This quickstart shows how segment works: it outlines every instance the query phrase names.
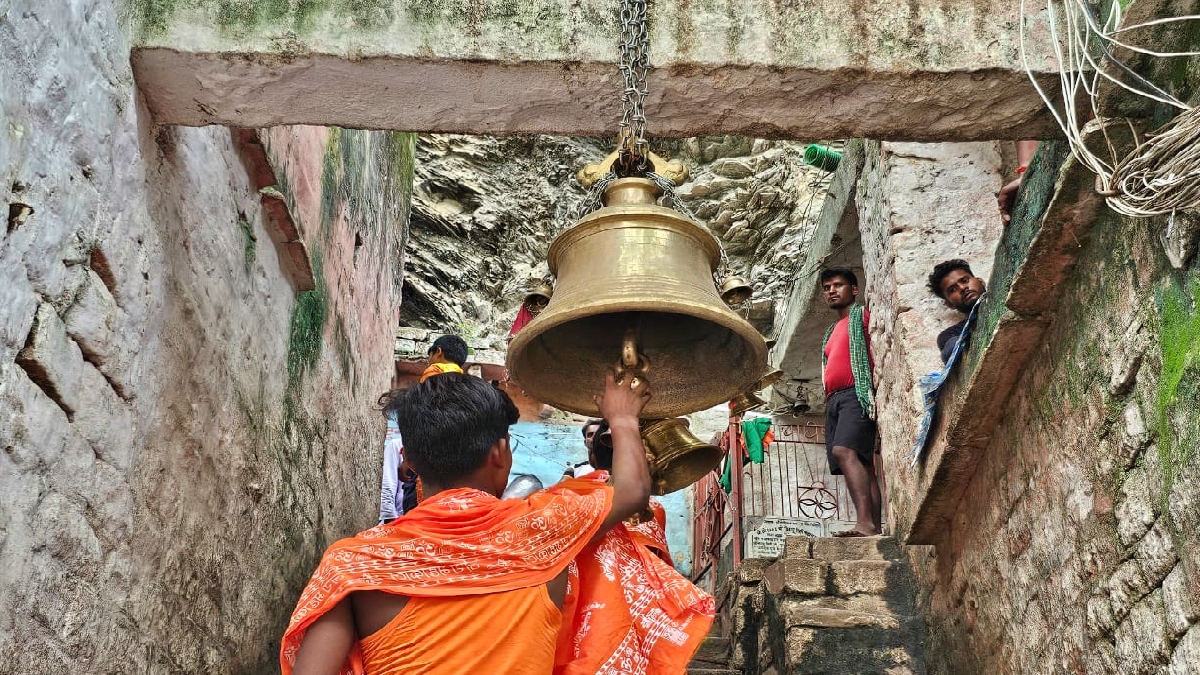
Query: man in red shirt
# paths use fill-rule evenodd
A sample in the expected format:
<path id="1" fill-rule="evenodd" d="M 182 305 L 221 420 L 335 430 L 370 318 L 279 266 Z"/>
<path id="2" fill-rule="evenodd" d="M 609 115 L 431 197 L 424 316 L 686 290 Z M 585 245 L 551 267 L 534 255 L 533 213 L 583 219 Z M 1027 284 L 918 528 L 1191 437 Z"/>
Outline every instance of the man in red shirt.
<path id="1" fill-rule="evenodd" d="M 856 275 L 848 268 L 832 268 L 823 271 L 820 277 L 822 292 L 829 308 L 838 312 L 839 320 L 827 331 L 823 344 L 823 380 L 826 396 L 825 439 L 831 474 L 843 475 L 856 511 L 857 521 L 854 529 L 834 534 L 842 537 L 873 536 L 881 533 L 881 495 L 874 464 L 875 445 L 877 433 L 874 405 L 873 368 L 868 329 L 870 313 L 855 303 L 859 291 Z"/>

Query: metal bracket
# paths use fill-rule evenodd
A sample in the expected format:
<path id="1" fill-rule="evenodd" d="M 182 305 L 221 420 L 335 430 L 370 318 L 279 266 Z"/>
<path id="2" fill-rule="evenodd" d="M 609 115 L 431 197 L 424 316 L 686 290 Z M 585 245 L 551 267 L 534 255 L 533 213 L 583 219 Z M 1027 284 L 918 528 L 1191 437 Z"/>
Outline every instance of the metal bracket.
<path id="1" fill-rule="evenodd" d="M 677 185 L 684 183 L 690 178 L 689 169 L 679 160 L 667 160 L 650 151 L 646 153 L 653 172 L 665 177 Z M 578 181 L 585 189 L 589 189 L 594 185 L 604 176 L 610 173 L 622 153 L 618 150 L 613 152 L 597 164 L 587 164 L 578 172 L 576 177 Z"/>

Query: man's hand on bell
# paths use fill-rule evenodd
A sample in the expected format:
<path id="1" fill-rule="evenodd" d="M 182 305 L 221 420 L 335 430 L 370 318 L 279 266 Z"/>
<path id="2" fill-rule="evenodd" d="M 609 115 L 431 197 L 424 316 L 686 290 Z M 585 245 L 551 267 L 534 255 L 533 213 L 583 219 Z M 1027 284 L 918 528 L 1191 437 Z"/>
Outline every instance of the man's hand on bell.
<path id="1" fill-rule="evenodd" d="M 611 371 L 606 374 L 605 389 L 603 394 L 595 398 L 602 417 L 609 422 L 610 427 L 615 427 L 617 421 L 630 420 L 636 421 L 641 411 L 651 396 L 650 388 L 644 377 L 626 373 L 619 380 Z"/>

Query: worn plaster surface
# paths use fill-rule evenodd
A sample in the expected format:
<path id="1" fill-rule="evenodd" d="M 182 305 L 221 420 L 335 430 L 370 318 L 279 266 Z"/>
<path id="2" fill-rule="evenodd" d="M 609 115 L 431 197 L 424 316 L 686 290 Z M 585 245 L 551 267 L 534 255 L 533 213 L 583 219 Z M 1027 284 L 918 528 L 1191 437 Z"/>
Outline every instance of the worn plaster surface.
<path id="1" fill-rule="evenodd" d="M 371 405 L 389 382 L 397 290 L 400 183 L 380 186 L 400 134 L 343 131 L 338 144 L 324 128 L 278 128 L 262 138 L 280 172 L 274 181 L 282 199 L 292 204 L 317 279 L 310 291 L 295 287 L 253 171 L 230 130 L 157 127 L 139 97 L 129 65 L 130 44 L 123 19 L 109 2 L 90 0 L 0 6 L 0 177 L 0 393 L 0 672 L 270 672 L 277 662 L 277 642 L 290 608 L 327 542 L 374 522 L 383 422 Z M 327 176 L 343 187 L 331 194 L 322 181 Z M 356 235 L 372 254 L 356 256 Z"/>
<path id="2" fill-rule="evenodd" d="M 620 31 L 614 4 L 598 0 L 430 2 L 423 0 L 332 1 L 283 6 L 266 0 L 243 2 L 138 0 L 132 3 L 138 34 L 133 67 L 155 119 L 164 124 L 259 126 L 286 124 L 332 124 L 366 128 L 499 134 L 544 133 L 593 136 L 614 134 L 620 115 L 620 78 L 616 65 Z M 1058 133 L 1020 64 L 1018 24 L 1025 21 L 1031 68 L 1048 88 L 1057 79 L 1044 13 L 1032 11 L 1020 18 L 1016 4 L 994 0 L 947 4 L 937 2 L 791 5 L 758 1 L 653 5 L 649 19 L 651 69 L 645 106 L 653 135 L 735 134 L 764 138 L 891 138 L 915 140 L 1030 138 Z"/>
<path id="3" fill-rule="evenodd" d="M 883 454 L 888 473 L 892 526 L 910 541 L 937 546 L 907 546 L 920 589 L 919 602 L 929 626 L 928 669 L 936 673 L 1185 673 L 1195 671 L 1200 579 L 1194 533 L 1198 520 L 1195 402 L 1198 274 L 1195 261 L 1195 230 L 1169 227 L 1161 220 L 1129 221 L 1109 212 L 1089 189 L 1090 177 L 1067 166 L 1060 174 L 1061 150 L 1045 147 L 992 265 L 990 284 L 993 291 L 960 378 L 951 382 L 927 461 L 911 469 L 903 462 L 915 432 L 917 400 L 910 383 L 937 359 L 931 343 L 940 324 L 931 306 L 906 302 L 904 259 L 904 232 L 889 232 L 883 225 L 920 210 L 921 162 L 887 154 L 896 145 L 883 144 L 883 161 L 868 165 L 859 181 L 861 203 L 871 199 L 888 218 L 863 217 L 864 258 L 874 303 L 887 299 L 874 324 Z M 937 252 L 946 234 L 929 231 L 921 246 Z M 970 248 L 984 242 L 978 237 L 955 244 Z M 987 149 L 973 159 L 989 165 Z M 953 166 L 952 156 L 941 156 L 941 166 Z"/>

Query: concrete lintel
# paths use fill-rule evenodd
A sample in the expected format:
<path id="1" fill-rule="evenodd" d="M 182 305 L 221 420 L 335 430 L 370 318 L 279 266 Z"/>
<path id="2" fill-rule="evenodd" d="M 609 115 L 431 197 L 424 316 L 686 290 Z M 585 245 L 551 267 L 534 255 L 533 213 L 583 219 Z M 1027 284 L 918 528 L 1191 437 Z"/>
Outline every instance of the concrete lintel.
<path id="1" fill-rule="evenodd" d="M 1094 191 L 1094 174 L 1072 157 L 1063 168 L 1040 227 L 1020 268 L 1016 272 L 1004 305 L 1010 310 L 1002 316 L 968 380 L 961 388 L 951 381 L 949 395 L 943 398 L 942 414 L 922 470 L 913 521 L 906 544 L 939 544 L 951 531 L 954 515 L 988 447 L 994 429 L 1004 415 L 1010 393 L 1026 371 L 1026 365 L 1042 341 L 1059 297 L 1045 289 L 1059 287 L 1074 266 L 1084 238 L 1090 229 L 1099 200 Z"/>
<path id="2" fill-rule="evenodd" d="M 617 4 L 609 0 L 453 0 L 389 0 L 282 3 L 275 0 L 192 0 L 188 3 L 130 0 L 139 25 L 133 53 L 134 74 L 159 124 L 259 126 L 305 124 L 428 132 L 602 136 L 615 134 L 623 88 L 617 65 L 621 31 Z M 651 135 L 665 137 L 729 134 L 769 138 L 866 138 L 927 141 L 1058 137 L 1059 132 L 1028 79 L 1020 57 L 1019 25 L 1026 25 L 1025 47 L 1036 75 L 1048 91 L 1057 91 L 1058 76 L 1045 9 L 1023 15 L 1010 0 L 937 0 L 781 3 L 774 0 L 746 0 L 736 3 L 651 3 L 647 19 L 649 72 L 646 111 Z"/>
<path id="3" fill-rule="evenodd" d="M 376 129 L 499 135 L 540 133 L 577 136 L 614 136 L 621 114 L 619 77 L 614 64 L 589 62 L 504 62 L 385 57 L 350 59 L 321 53 L 289 58 L 267 53 L 197 53 L 165 48 L 141 48 L 132 55 L 135 76 L 157 123 L 191 126 L 215 124 L 243 127 L 307 124 Z M 921 141 L 1012 139 L 1054 137 L 1060 133 L 1023 72 L 1016 70 L 937 72 L 756 66 L 679 64 L 650 72 L 645 106 L 650 136 L 677 137 L 723 134 L 767 138 L 858 138 Z"/>

